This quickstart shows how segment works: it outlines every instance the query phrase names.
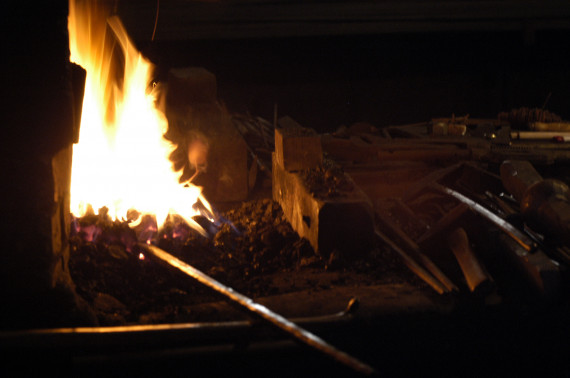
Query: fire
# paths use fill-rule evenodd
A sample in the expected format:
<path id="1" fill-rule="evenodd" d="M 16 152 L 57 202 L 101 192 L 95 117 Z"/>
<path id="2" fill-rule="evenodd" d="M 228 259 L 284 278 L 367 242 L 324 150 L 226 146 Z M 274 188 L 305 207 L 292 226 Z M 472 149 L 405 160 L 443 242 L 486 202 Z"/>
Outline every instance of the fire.
<path id="1" fill-rule="evenodd" d="M 135 209 L 140 215 L 138 221 L 145 214 L 154 214 L 160 227 L 170 214 L 177 214 L 193 227 L 204 234 L 206 232 L 191 218 L 199 213 L 194 204 L 201 202 L 211 214 L 212 210 L 198 187 L 188 182 L 179 184 L 180 174 L 174 171 L 168 157 L 176 146 L 162 137 L 169 127 L 166 117 L 157 107 L 157 91 L 152 84 L 153 65 L 141 55 L 129 38 L 119 18 L 110 14 L 106 8 L 94 0 L 70 0 L 68 25 L 70 38 L 71 60 L 85 68 L 87 72 L 79 142 L 74 145 L 71 188 L 71 212 L 78 217 L 83 216 L 89 207 L 96 209 L 107 207 L 109 216 L 114 219 L 127 220 L 127 211 Z"/>

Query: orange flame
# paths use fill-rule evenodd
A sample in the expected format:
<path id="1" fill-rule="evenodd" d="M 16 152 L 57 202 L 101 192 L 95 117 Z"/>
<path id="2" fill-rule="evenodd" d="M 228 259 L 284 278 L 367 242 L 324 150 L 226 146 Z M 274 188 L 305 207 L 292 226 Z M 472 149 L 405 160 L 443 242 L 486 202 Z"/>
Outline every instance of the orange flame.
<path id="1" fill-rule="evenodd" d="M 127 219 L 127 211 L 134 209 L 141 214 L 154 214 L 160 227 L 170 214 L 177 213 L 188 223 L 203 234 L 204 230 L 191 218 L 198 213 L 192 206 L 199 201 L 212 211 L 200 188 L 189 183 L 179 184 L 180 173 L 174 172 L 168 156 L 176 147 L 162 137 L 169 126 L 164 114 L 156 108 L 157 93 L 151 84 L 153 67 L 133 45 L 117 15 L 110 17 L 107 9 L 95 0 L 70 0 L 68 26 L 70 38 L 71 60 L 85 68 L 87 72 L 79 142 L 74 145 L 71 190 L 71 211 L 76 216 L 83 216 L 90 205 L 94 210 L 107 206 L 109 215 L 114 219 Z"/>

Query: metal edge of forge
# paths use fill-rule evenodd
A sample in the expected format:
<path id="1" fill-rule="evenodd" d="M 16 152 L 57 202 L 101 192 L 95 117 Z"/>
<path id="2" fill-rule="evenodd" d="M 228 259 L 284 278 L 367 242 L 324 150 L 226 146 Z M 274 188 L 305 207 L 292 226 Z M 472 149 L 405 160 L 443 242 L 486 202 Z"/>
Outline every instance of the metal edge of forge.
<path id="1" fill-rule="evenodd" d="M 273 199 L 280 204 L 287 219 L 300 236 L 308 240 L 317 253 L 326 255 L 336 248 L 352 252 L 363 251 L 373 245 L 374 237 L 374 223 L 372 205 L 367 196 L 353 183 L 353 191 L 344 196 L 322 199 L 312 194 L 304 184 L 302 178 L 298 172 L 290 172 L 281 167 L 273 154 Z M 345 175 L 346 179 L 352 181 L 349 176 Z"/>

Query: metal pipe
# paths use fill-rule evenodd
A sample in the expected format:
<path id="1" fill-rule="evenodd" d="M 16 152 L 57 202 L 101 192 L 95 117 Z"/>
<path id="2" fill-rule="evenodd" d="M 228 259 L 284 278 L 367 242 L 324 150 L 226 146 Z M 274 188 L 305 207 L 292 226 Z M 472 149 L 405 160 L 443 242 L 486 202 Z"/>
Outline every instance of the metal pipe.
<path id="1" fill-rule="evenodd" d="M 274 326 L 292 336 L 297 340 L 333 358 L 337 361 L 347 366 L 360 373 L 367 375 L 371 375 L 376 372 L 372 367 L 360 361 L 344 352 L 337 349 L 320 338 L 260 304 L 255 302 L 250 298 L 221 283 L 197 269 L 163 250 L 153 245 L 140 243 L 141 248 L 163 261 L 175 267 L 200 283 L 221 294 L 239 307 L 256 316 L 261 318 Z"/>

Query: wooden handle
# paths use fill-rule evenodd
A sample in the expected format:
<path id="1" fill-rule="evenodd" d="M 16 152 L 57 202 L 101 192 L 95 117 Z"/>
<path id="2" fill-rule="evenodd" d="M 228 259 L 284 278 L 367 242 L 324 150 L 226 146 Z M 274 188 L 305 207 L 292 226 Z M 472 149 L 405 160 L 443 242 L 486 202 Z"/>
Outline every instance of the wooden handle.
<path id="1" fill-rule="evenodd" d="M 480 289 L 492 283 L 492 278 L 485 270 L 470 246 L 467 234 L 463 228 L 456 228 L 448 237 L 448 245 L 453 252 L 458 262 L 465 277 L 469 289 L 473 292 L 478 289 Z"/>
<path id="2" fill-rule="evenodd" d="M 521 201 L 526 192 L 529 187 L 538 182 L 542 181 L 542 178 L 532 165 L 531 163 L 525 160 L 506 160 L 501 164 L 500 171 L 501 180 L 505 188 L 519 201 Z"/>

